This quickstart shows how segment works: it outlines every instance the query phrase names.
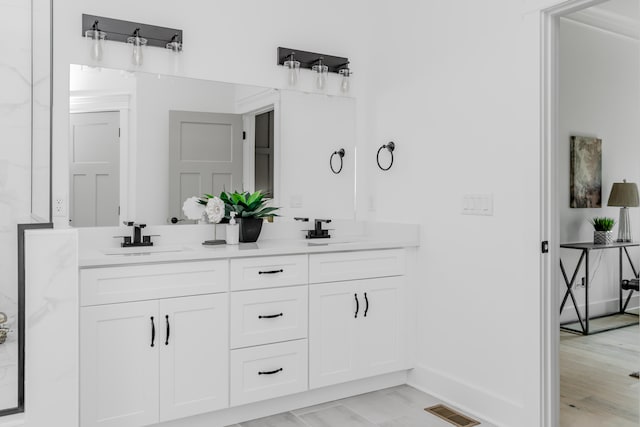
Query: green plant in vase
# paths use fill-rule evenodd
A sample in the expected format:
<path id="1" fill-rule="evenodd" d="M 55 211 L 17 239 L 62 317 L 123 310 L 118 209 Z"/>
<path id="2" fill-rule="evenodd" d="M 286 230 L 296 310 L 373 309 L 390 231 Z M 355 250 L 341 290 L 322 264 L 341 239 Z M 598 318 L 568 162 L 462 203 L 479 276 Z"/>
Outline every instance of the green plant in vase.
<path id="1" fill-rule="evenodd" d="M 236 220 L 238 220 L 240 227 L 240 242 L 255 242 L 260 234 L 264 218 L 278 216 L 275 212 L 280 208 L 276 207 L 266 206 L 270 200 L 259 190 L 253 193 L 245 192 L 235 192 L 231 193 L 223 191 L 220 195 L 220 199 L 225 203 L 225 218 L 230 218 L 230 212 L 236 212 Z"/>
<path id="2" fill-rule="evenodd" d="M 602 244 L 604 245 L 613 243 L 613 237 L 612 230 L 615 224 L 615 220 L 613 218 L 605 217 L 594 217 L 588 221 L 593 225 L 594 229 L 594 244 Z"/>

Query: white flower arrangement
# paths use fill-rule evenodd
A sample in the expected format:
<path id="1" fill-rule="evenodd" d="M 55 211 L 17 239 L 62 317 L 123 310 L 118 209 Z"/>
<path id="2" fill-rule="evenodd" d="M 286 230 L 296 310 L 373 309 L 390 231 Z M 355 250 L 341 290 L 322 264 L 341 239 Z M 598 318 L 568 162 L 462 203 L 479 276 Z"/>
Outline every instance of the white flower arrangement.
<path id="1" fill-rule="evenodd" d="M 225 204 L 219 197 L 215 196 L 216 197 L 209 198 L 206 205 L 205 210 L 207 214 L 208 218 L 211 223 L 219 223 L 225 216 Z"/>
<path id="2" fill-rule="evenodd" d="M 206 197 L 199 197 L 195 196 L 187 198 L 184 203 L 182 209 L 186 218 L 192 220 L 197 220 L 201 223 L 205 223 L 207 222 L 217 224 L 225 217 L 225 204 L 219 197 L 215 196 L 211 197 L 207 195 Z"/>
<path id="3" fill-rule="evenodd" d="M 187 198 L 184 203 L 182 208 L 183 212 L 188 219 L 193 220 L 198 220 L 202 219 L 203 214 L 205 210 L 205 206 L 200 203 L 200 198 L 195 196 Z"/>

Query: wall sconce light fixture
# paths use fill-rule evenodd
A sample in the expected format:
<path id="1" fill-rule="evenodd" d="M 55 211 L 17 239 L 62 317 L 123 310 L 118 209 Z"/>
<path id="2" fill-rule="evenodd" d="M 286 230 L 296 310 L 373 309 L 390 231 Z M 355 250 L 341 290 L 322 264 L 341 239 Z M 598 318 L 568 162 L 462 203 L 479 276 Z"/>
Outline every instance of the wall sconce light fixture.
<path id="1" fill-rule="evenodd" d="M 170 42 L 166 44 L 165 48 L 172 50 L 174 53 L 178 53 L 182 52 L 182 43 L 177 33 L 172 37 Z"/>
<path id="2" fill-rule="evenodd" d="M 296 87 L 299 75 L 300 66 L 300 62 L 294 59 L 295 52 L 291 52 L 288 57 L 288 59 L 283 62 L 284 67 L 288 69 L 288 75 L 287 82 L 290 87 Z"/>
<path id="3" fill-rule="evenodd" d="M 317 58 L 316 64 L 312 66 L 312 70 L 317 73 L 316 78 L 316 88 L 319 90 L 324 90 L 326 86 L 326 82 L 328 73 L 328 66 L 324 65 L 322 61 L 323 61 L 323 57 Z"/>
<path id="4" fill-rule="evenodd" d="M 341 80 L 340 87 L 341 92 L 346 93 L 348 93 L 350 89 L 350 76 L 354 73 L 349 69 L 348 64 L 343 68 L 342 68 L 338 71 L 341 76 L 342 76 Z"/>
<path id="5" fill-rule="evenodd" d="M 324 90 L 326 87 L 328 73 L 336 73 L 342 75 L 341 91 L 347 92 L 349 88 L 349 77 L 352 73 L 348 66 L 349 62 L 348 58 L 322 54 L 294 49 L 278 47 L 278 65 L 283 65 L 289 74 L 288 81 L 290 86 L 295 86 L 291 82 L 293 81 L 297 83 L 299 69 L 309 69 L 316 72 L 315 79 L 315 85 L 317 89 Z M 292 78 L 292 70 L 295 70 L 295 77 Z M 346 89 L 342 89 L 344 84 Z M 295 53 L 295 60 L 293 59 Z"/>
<path id="6" fill-rule="evenodd" d="M 143 47 L 147 44 L 148 40 L 144 38 L 140 37 L 140 28 L 136 28 L 132 36 L 127 38 L 127 43 L 132 44 L 132 64 L 140 67 L 143 63 Z"/>
<path id="7" fill-rule="evenodd" d="M 90 55 L 93 60 L 97 61 L 101 61 L 103 56 L 103 44 L 107 34 L 99 29 L 98 26 L 99 21 L 96 19 L 92 25 L 91 29 L 85 31 L 84 34 L 86 38 L 91 40 L 91 46 Z"/>
<path id="8" fill-rule="evenodd" d="M 137 66 L 143 65 L 143 46 L 149 46 L 165 48 L 177 53 L 182 52 L 183 38 L 182 30 L 126 21 L 92 15 L 82 14 L 82 35 L 93 40 L 91 51 L 91 56 L 94 60 L 101 61 L 103 49 L 101 44 L 106 40 L 132 44 L 132 63 Z"/>

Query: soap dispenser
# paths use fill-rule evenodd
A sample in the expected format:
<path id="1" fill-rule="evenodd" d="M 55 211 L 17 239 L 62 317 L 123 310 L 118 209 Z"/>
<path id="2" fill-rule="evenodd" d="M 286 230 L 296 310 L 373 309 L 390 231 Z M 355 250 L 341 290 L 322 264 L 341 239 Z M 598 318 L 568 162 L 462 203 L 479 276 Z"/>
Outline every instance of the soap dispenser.
<path id="1" fill-rule="evenodd" d="M 239 243 L 239 226 L 236 222 L 235 217 L 237 213 L 232 211 L 230 214 L 231 218 L 228 225 L 226 227 L 226 243 L 228 244 L 235 245 Z"/>

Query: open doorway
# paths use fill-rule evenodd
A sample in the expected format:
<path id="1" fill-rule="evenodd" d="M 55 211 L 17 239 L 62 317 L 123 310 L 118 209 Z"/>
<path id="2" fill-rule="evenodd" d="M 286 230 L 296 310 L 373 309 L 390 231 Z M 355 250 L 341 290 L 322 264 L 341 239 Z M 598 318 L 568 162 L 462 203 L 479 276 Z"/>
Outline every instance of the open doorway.
<path id="1" fill-rule="evenodd" d="M 618 221 L 618 204 L 608 202 L 614 183 L 624 181 L 638 183 L 640 179 L 640 44 L 640 2 L 635 0 L 585 1 L 577 0 L 549 12 L 546 18 L 550 28 L 546 45 L 547 75 L 546 125 L 550 162 L 550 194 L 552 242 L 550 293 L 551 320 L 549 328 L 552 372 L 559 381 L 559 393 L 550 404 L 558 412 L 561 426 L 582 425 L 622 425 L 637 426 L 640 420 L 638 405 L 640 389 L 637 379 L 628 376 L 640 368 L 640 349 L 637 315 L 639 302 L 636 291 L 620 290 L 621 280 L 637 278 L 640 261 L 640 208 L 631 208 L 632 240 L 628 245 L 593 246 L 593 229 L 589 221 L 596 217 L 608 217 Z M 597 197 L 591 193 L 584 204 L 570 202 L 579 192 L 569 184 L 580 177 L 580 156 L 589 169 L 596 174 Z M 557 331 L 561 323 L 566 331 Z M 558 268 L 562 259 L 564 272 Z M 578 153 L 580 146 L 586 153 Z"/>

